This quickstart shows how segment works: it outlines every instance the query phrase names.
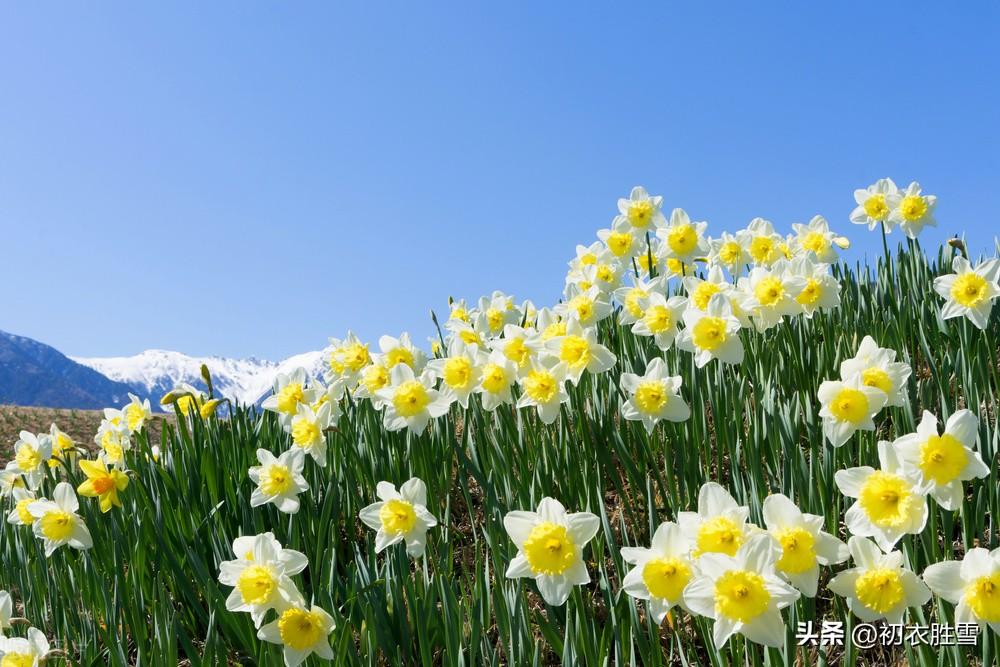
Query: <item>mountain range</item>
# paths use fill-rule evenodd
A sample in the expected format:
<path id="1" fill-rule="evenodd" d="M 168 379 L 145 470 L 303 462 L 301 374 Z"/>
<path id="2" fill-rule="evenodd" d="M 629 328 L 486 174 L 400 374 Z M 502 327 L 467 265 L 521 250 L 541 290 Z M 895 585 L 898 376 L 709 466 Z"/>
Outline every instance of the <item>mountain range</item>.
<path id="1" fill-rule="evenodd" d="M 256 404 L 269 394 L 276 375 L 302 367 L 312 376 L 321 376 L 323 368 L 322 351 L 316 351 L 295 355 L 279 362 L 251 358 L 195 357 L 178 352 L 152 349 L 132 356 L 114 357 L 73 357 L 65 355 L 54 348 L 29 338 L 0 331 L 0 404 L 89 409 L 117 406 L 127 403 L 129 392 L 149 401 L 155 410 L 159 408 L 159 399 L 174 386 L 183 382 L 205 390 L 200 368 L 204 364 L 209 369 L 216 393 L 242 404 Z"/>

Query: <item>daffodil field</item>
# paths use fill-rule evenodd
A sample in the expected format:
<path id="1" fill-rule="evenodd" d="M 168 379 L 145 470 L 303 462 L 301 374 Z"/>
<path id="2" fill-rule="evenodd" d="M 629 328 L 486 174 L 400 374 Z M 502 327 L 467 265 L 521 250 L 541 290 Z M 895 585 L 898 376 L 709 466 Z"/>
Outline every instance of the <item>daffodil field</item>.
<path id="1" fill-rule="evenodd" d="M 602 665 L 995 665 L 1000 648 L 1000 487 L 997 476 L 1000 319 L 990 313 L 1000 290 L 1000 261 L 970 257 L 959 239 L 932 251 L 919 246 L 920 230 L 935 223 L 935 196 L 883 179 L 856 194 L 838 233 L 820 215 L 782 235 L 760 217 L 738 232 L 710 235 L 707 225 L 635 187 L 593 244 L 576 248 L 560 303 L 542 308 L 498 292 L 472 303 L 454 299 L 434 320 L 437 336 L 418 346 L 408 336 L 330 339 L 325 376 L 282 375 L 261 407 L 236 406 L 191 386 L 179 386 L 162 399 L 176 417 L 155 442 L 147 436 L 148 401 L 109 408 L 93 443 L 75 443 L 55 425 L 44 434 L 23 432 L 0 478 L 0 666 L 73 665 Z M 886 631 L 945 625 L 958 634 L 957 641 L 881 640 L 862 647 L 851 639 L 862 623 Z M 846 232 L 881 235 L 883 253 L 870 264 L 846 265 L 837 253 L 850 245 Z M 802 633 L 840 625 L 841 642 L 809 642 Z"/>

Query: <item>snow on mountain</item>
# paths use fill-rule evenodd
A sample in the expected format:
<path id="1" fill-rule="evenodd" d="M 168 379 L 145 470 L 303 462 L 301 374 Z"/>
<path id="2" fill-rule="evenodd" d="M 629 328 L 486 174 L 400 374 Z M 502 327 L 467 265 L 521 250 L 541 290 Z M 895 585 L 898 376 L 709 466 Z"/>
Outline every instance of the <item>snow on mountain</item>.
<path id="1" fill-rule="evenodd" d="M 255 404 L 270 391 L 275 377 L 279 372 L 286 373 L 303 366 L 311 375 L 320 376 L 322 372 L 322 352 L 318 351 L 293 356 L 280 362 L 273 362 L 254 358 L 234 359 L 219 357 L 193 357 L 177 352 L 162 350 L 148 350 L 133 356 L 93 358 L 70 357 L 73 361 L 93 369 L 113 380 L 127 384 L 142 398 L 148 397 L 155 406 L 161 396 L 182 381 L 205 390 L 200 370 L 203 363 L 209 369 L 216 392 L 240 404 Z"/>

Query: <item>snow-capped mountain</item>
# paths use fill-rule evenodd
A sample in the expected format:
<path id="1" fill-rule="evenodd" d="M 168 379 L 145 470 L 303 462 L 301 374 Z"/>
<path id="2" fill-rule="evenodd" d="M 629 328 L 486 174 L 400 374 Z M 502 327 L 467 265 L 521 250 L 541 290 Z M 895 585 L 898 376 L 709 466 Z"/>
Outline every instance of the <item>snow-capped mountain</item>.
<path id="1" fill-rule="evenodd" d="M 179 383 L 187 383 L 202 389 L 206 388 L 201 376 L 201 364 L 206 365 L 211 374 L 216 393 L 242 404 L 255 404 L 270 392 L 276 375 L 289 372 L 299 367 L 305 368 L 311 375 L 321 377 L 323 368 L 322 352 L 318 351 L 295 355 L 280 362 L 261 360 L 255 358 L 237 359 L 218 357 L 192 357 L 178 352 L 163 350 L 148 350 L 130 357 L 96 357 L 90 358 L 70 357 L 73 361 L 93 369 L 113 380 L 129 385 L 136 394 L 156 405 L 161 396 Z"/>

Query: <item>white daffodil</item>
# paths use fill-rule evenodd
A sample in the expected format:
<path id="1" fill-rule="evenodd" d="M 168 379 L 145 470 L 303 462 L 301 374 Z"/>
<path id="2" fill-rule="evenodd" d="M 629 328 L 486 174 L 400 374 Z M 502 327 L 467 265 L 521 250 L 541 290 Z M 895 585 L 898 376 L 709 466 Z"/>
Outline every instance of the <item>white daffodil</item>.
<path id="1" fill-rule="evenodd" d="M 460 341 L 470 348 L 481 349 L 487 347 L 489 343 L 486 341 L 492 342 L 497 340 L 489 335 L 485 337 L 475 328 L 467 322 L 459 320 L 450 320 L 445 324 L 445 328 L 448 332 L 445 338 L 445 349 L 456 341 Z M 436 357 L 440 354 L 442 346 L 440 339 L 435 338 L 428 339 L 431 344 L 432 352 Z"/>
<path id="2" fill-rule="evenodd" d="M 284 550 L 270 532 L 250 538 L 241 538 L 240 543 L 234 545 L 234 552 L 238 547 L 237 559 L 220 563 L 219 581 L 224 585 L 235 587 L 226 600 L 226 609 L 233 612 L 246 612 L 250 614 L 256 627 L 260 627 L 267 612 L 273 609 L 280 613 L 292 606 L 305 604 L 303 598 L 289 577 L 302 571 L 307 564 L 305 555 L 289 550 Z"/>
<path id="3" fill-rule="evenodd" d="M 680 332 L 676 343 L 678 348 L 695 354 L 695 364 L 699 369 L 713 359 L 719 359 L 722 363 L 737 364 L 743 362 L 744 350 L 739 336 L 740 322 L 733 314 L 732 306 L 723 294 L 716 294 L 710 297 L 707 309 L 703 311 L 693 308 L 687 308 L 683 314 L 685 328 Z"/>
<path id="4" fill-rule="evenodd" d="M 52 457 L 52 438 L 47 434 L 36 435 L 27 431 L 21 431 L 19 437 L 14 446 L 14 460 L 28 487 L 33 490 L 37 489 L 45 477 L 45 472 L 48 460 Z"/>
<path id="5" fill-rule="evenodd" d="M 784 494 L 774 494 L 765 498 L 762 508 L 763 516 L 768 532 L 781 550 L 776 565 L 776 571 L 806 597 L 816 597 L 820 565 L 830 565 L 844 562 L 850 556 L 846 546 L 840 539 L 822 530 L 824 520 L 822 516 L 804 513 Z"/>
<path id="6" fill-rule="evenodd" d="M 535 327 L 539 335 L 539 341 L 543 342 L 558 336 L 564 335 L 566 330 L 566 320 L 554 309 L 544 307 L 538 310 Z"/>
<path id="7" fill-rule="evenodd" d="M 794 603 L 801 596 L 797 590 L 778 577 L 775 568 L 777 551 L 770 537 L 760 534 L 750 537 L 733 555 L 710 553 L 700 557 L 693 578 L 684 591 L 683 598 L 686 605 L 694 613 L 714 619 L 713 638 L 716 649 L 721 649 L 733 634 L 741 634 L 751 641 L 768 646 L 779 647 L 784 643 L 786 629 L 780 610 Z"/>
<path id="8" fill-rule="evenodd" d="M 286 667 L 296 667 L 314 654 L 322 660 L 333 660 L 334 654 L 329 642 L 329 636 L 335 628 L 335 622 L 331 615 L 318 606 L 306 607 L 303 602 L 280 611 L 279 618 L 261 627 L 258 632 L 258 639 L 283 646 L 283 656 Z"/>
<path id="9" fill-rule="evenodd" d="M 79 508 L 79 502 L 71 484 L 62 481 L 55 487 L 52 500 L 40 499 L 29 504 L 27 510 L 35 519 L 33 529 L 36 536 L 42 539 L 47 557 L 51 556 L 58 547 L 66 545 L 79 550 L 90 549 L 93 545 L 91 535 L 83 519 L 76 513 Z"/>
<path id="10" fill-rule="evenodd" d="M 620 218 L 629 223 L 638 232 L 654 231 L 666 224 L 666 220 L 661 210 L 662 202 L 662 196 L 650 196 L 642 186 L 637 186 L 632 188 L 628 198 L 619 198 L 618 203 Z"/>
<path id="11" fill-rule="evenodd" d="M 943 435 L 938 435 L 938 420 L 932 413 L 925 411 L 915 433 L 903 436 L 892 444 L 905 470 L 910 473 L 924 493 L 928 493 L 945 509 L 951 511 L 959 509 L 964 495 L 962 482 L 970 479 L 986 477 L 991 473 L 977 449 L 979 419 L 966 408 L 952 414 L 947 421 Z"/>
<path id="12" fill-rule="evenodd" d="M 602 373 L 611 369 L 617 362 L 617 357 L 604 346 L 599 343 L 596 330 L 592 327 L 585 328 L 574 318 L 570 318 L 567 323 L 566 333 L 562 336 L 548 340 L 545 344 L 548 351 L 566 365 L 568 379 L 574 384 L 578 383 L 584 371 L 594 374 Z"/>
<path id="13" fill-rule="evenodd" d="M 384 365 L 379 357 L 375 357 L 372 364 L 368 365 L 361 371 L 359 382 L 355 390 L 355 399 L 369 399 L 376 410 L 380 410 L 385 406 L 382 400 L 376 393 L 389 385 L 391 377 L 388 367 Z"/>
<path id="14" fill-rule="evenodd" d="M 76 442 L 67 434 L 60 429 L 54 422 L 50 427 L 49 435 L 52 443 L 52 456 L 48 462 L 49 467 L 54 468 L 61 464 L 69 466 L 74 462 L 78 454 Z"/>
<path id="15" fill-rule="evenodd" d="M 504 518 L 505 529 L 518 550 L 518 554 L 511 562 L 506 572 L 507 578 L 533 578 L 543 599 L 550 605 L 557 606 L 564 604 L 574 586 L 587 584 L 591 579 L 582 558 L 582 549 L 596 534 L 601 524 L 597 516 L 589 512 L 567 513 L 560 501 L 547 497 L 541 500 L 536 511 L 511 511 Z"/>
<path id="16" fill-rule="evenodd" d="M 975 623 L 984 628 L 988 626 L 1000 635 L 1000 549 L 989 550 L 979 547 L 969 549 L 962 561 L 948 561 L 932 564 L 924 570 L 922 577 L 933 593 L 955 605 L 955 624 Z"/>
<path id="17" fill-rule="evenodd" d="M 835 263 L 838 259 L 837 247 L 838 241 L 843 242 L 835 233 L 830 230 L 829 225 L 824 217 L 817 215 L 812 218 L 808 224 L 793 223 L 792 228 L 796 235 L 796 245 L 805 252 L 812 253 L 818 262 L 830 264 Z"/>
<path id="18" fill-rule="evenodd" d="M 818 311 L 823 311 L 835 309 L 840 306 L 840 283 L 831 273 L 829 265 L 816 262 L 806 255 L 795 259 L 788 264 L 788 273 L 798 277 L 804 281 L 803 287 L 795 299 L 805 317 L 810 318 Z"/>
<path id="19" fill-rule="evenodd" d="M 900 624 L 907 608 L 921 606 L 931 599 L 931 591 L 905 564 L 903 554 L 898 551 L 883 552 L 872 540 L 854 535 L 848 542 L 848 547 L 855 566 L 839 573 L 830 581 L 827 587 L 832 592 L 845 598 L 851 611 L 863 621 L 869 623 L 883 618 L 890 624 Z"/>
<path id="20" fill-rule="evenodd" d="M 883 225 L 888 234 L 895 223 L 890 220 L 891 206 L 899 190 L 891 179 L 883 178 L 864 189 L 855 190 L 854 197 L 857 205 L 850 215 L 851 223 L 867 225 L 870 231 L 875 229 L 878 225 Z"/>
<path id="21" fill-rule="evenodd" d="M 787 262 L 783 259 L 775 262 L 768 268 L 759 266 L 752 269 L 748 277 L 739 279 L 738 289 L 754 296 L 752 319 L 758 331 L 764 331 L 782 322 L 785 316 L 790 316 L 801 312 L 801 306 L 796 300 L 806 284 L 806 280 L 788 270 Z"/>
<path id="22" fill-rule="evenodd" d="M 28 509 L 31 504 L 37 500 L 34 493 L 24 488 L 18 487 L 13 490 L 13 495 L 14 505 L 7 517 L 7 522 L 13 525 L 17 525 L 30 526 L 34 524 L 35 518 Z"/>
<path id="23" fill-rule="evenodd" d="M 713 238 L 709 240 L 710 249 L 708 255 L 709 265 L 721 267 L 728 271 L 734 278 L 739 276 L 743 270 L 752 260 L 748 251 L 750 240 L 745 230 L 734 235 L 724 231 L 719 238 Z"/>
<path id="24" fill-rule="evenodd" d="M 688 296 L 688 305 L 703 311 L 707 309 L 710 299 L 714 294 L 721 293 L 728 296 L 734 287 L 726 279 L 722 267 L 718 265 L 711 265 L 705 278 L 697 276 L 690 276 L 683 278 L 682 283 Z"/>
<path id="25" fill-rule="evenodd" d="M 916 534 L 922 531 L 927 521 L 928 511 L 924 490 L 918 486 L 912 474 L 903 468 L 891 443 L 880 441 L 878 445 L 880 468 L 876 470 L 868 465 L 836 471 L 834 478 L 839 489 L 845 496 L 857 499 L 845 514 L 845 523 L 849 531 L 854 535 L 874 538 L 881 548 L 887 551 L 905 534 Z"/>
<path id="26" fill-rule="evenodd" d="M 95 436 L 95 441 L 100 447 L 101 451 L 100 456 L 107 464 L 120 468 L 125 467 L 125 453 L 131 449 L 131 440 L 126 425 L 120 422 L 116 424 L 108 419 L 103 419 Z"/>
<path id="27" fill-rule="evenodd" d="M 657 624 L 661 624 L 671 608 L 677 604 L 687 611 L 683 598 L 683 592 L 693 575 L 695 568 L 690 558 L 691 544 L 677 524 L 672 522 L 663 522 L 657 529 L 652 538 L 650 548 L 634 547 L 621 547 L 621 556 L 624 561 L 634 566 L 624 577 L 622 587 L 627 594 L 634 598 L 647 601 L 648 610 Z"/>
<path id="28" fill-rule="evenodd" d="M 142 430 L 145 425 L 152 417 L 152 412 L 150 403 L 148 398 L 141 401 L 135 394 L 128 393 L 130 402 L 122 409 L 123 421 L 130 434 L 134 434 Z"/>
<path id="29" fill-rule="evenodd" d="M 933 284 L 934 289 L 946 302 L 941 311 L 942 319 L 964 316 L 981 330 L 985 329 L 991 313 L 994 301 L 1000 293 L 1000 260 L 992 259 L 981 262 L 973 269 L 968 260 L 959 255 L 953 259 L 952 266 L 954 273 L 936 277 Z"/>
<path id="30" fill-rule="evenodd" d="M 42 632 L 36 628 L 32 627 L 28 629 L 26 638 L 16 637 L 4 637 L 0 633 L 0 665 L 14 667 L 36 667 L 43 664 L 45 658 L 50 651 L 50 644 Z"/>
<path id="31" fill-rule="evenodd" d="M 0 498 L 5 498 L 11 495 L 17 489 L 26 487 L 26 483 L 23 475 L 16 461 L 9 461 L 0 473 Z"/>
<path id="32" fill-rule="evenodd" d="M 856 374 L 846 381 L 823 381 L 818 390 L 818 398 L 821 404 L 819 415 L 823 420 L 823 433 L 834 447 L 839 447 L 848 441 L 857 430 L 876 430 L 873 418 L 886 403 L 887 395 L 881 389 L 865 385 L 861 377 Z"/>
<path id="33" fill-rule="evenodd" d="M 582 326 L 589 327 L 610 315 L 613 310 L 606 296 L 595 285 L 583 291 L 572 285 L 567 287 L 566 294 L 566 300 L 554 307 L 554 312 L 564 320 L 574 317 Z"/>
<path id="34" fill-rule="evenodd" d="M 404 332 L 397 338 L 386 335 L 380 337 L 378 343 L 383 363 L 390 370 L 400 364 L 407 366 L 415 373 L 422 372 L 427 360 L 426 354 L 413 344 L 408 333 Z"/>
<path id="35" fill-rule="evenodd" d="M 536 407 L 540 420 L 546 424 L 551 424 L 559 417 L 561 404 L 570 401 L 565 387 L 568 371 L 567 365 L 548 354 L 532 362 L 531 368 L 519 380 L 522 392 L 517 404 L 517 408 Z"/>
<path id="36" fill-rule="evenodd" d="M 859 377 L 863 385 L 878 389 L 886 395 L 886 406 L 901 406 L 907 403 L 906 390 L 906 383 L 912 372 L 908 363 L 895 361 L 897 352 L 888 348 L 880 348 L 871 336 L 865 336 L 860 345 L 855 357 L 843 361 L 840 367 L 841 379 L 846 381 L 854 377 Z"/>
<path id="37" fill-rule="evenodd" d="M 597 264 L 599 255 L 604 249 L 603 245 L 599 242 L 593 242 L 590 246 L 576 245 L 576 257 L 568 263 L 571 270 L 576 270 L 586 266 L 593 266 Z"/>
<path id="38" fill-rule="evenodd" d="M 900 190 L 887 199 L 891 210 L 888 218 L 891 223 L 898 224 L 903 233 L 909 237 L 915 239 L 925 226 L 936 226 L 936 221 L 934 217 L 934 210 L 937 198 L 933 195 L 924 195 L 919 184 L 914 181 L 904 190 Z"/>
<path id="39" fill-rule="evenodd" d="M 720 553 L 733 556 L 748 537 L 748 507 L 738 505 L 729 492 L 716 482 L 709 482 L 700 487 L 697 512 L 683 511 L 678 513 L 678 523 L 687 538 L 694 547 L 693 556 L 698 557 L 707 553 Z"/>
<path id="40" fill-rule="evenodd" d="M 480 395 L 483 408 L 488 411 L 494 411 L 499 405 L 512 403 L 511 387 L 517 380 L 517 369 L 514 363 L 499 350 L 494 350 L 481 360 L 480 373 L 480 381 L 476 390 Z"/>
<path id="41" fill-rule="evenodd" d="M 457 402 L 463 409 L 467 409 L 469 397 L 479 386 L 481 370 L 478 364 L 478 347 L 468 346 L 460 340 L 453 340 L 450 344 L 447 357 L 433 360 L 427 363 L 427 368 L 434 372 L 442 381 L 440 393 L 448 403 Z"/>
<path id="42" fill-rule="evenodd" d="M 781 235 L 777 234 L 771 222 L 761 218 L 754 218 L 750 223 L 744 233 L 739 234 L 747 244 L 746 251 L 753 263 L 758 266 L 769 267 L 784 256 L 782 250 L 785 242 Z"/>
<path id="43" fill-rule="evenodd" d="M 512 325 L 506 325 L 502 337 L 491 340 L 489 345 L 492 350 L 500 351 L 504 357 L 513 363 L 518 371 L 529 369 L 532 358 L 536 357 L 542 345 L 539 334 L 533 329 Z"/>
<path id="44" fill-rule="evenodd" d="M 437 520 L 426 508 L 426 487 L 423 481 L 415 477 L 408 480 L 397 490 L 393 484 L 384 481 L 377 484 L 376 493 L 380 501 L 367 506 L 360 511 L 359 517 L 364 524 L 376 531 L 376 554 L 399 542 L 405 542 L 407 554 L 413 558 L 423 556 L 426 545 L 426 534 L 429 529 L 437 525 Z"/>
<path id="45" fill-rule="evenodd" d="M 616 217 L 610 228 L 598 230 L 597 236 L 607 249 L 616 257 L 623 260 L 627 260 L 634 255 L 638 244 L 639 234 L 631 223 L 625 217 Z"/>
<path id="46" fill-rule="evenodd" d="M 709 245 L 704 235 L 708 222 L 692 222 L 684 209 L 676 208 L 672 211 L 669 223 L 664 227 L 657 230 L 656 234 L 663 242 L 669 257 L 676 259 L 685 264 L 692 265 L 696 257 L 703 257 L 708 253 Z"/>
<path id="47" fill-rule="evenodd" d="M 408 364 L 398 363 L 390 370 L 390 385 L 375 392 L 385 407 L 384 426 L 388 431 L 397 431 L 407 428 L 416 435 L 424 431 L 429 421 L 447 413 L 451 402 L 434 387 L 434 377 L 432 371 L 426 371 L 417 376 Z"/>
<path id="48" fill-rule="evenodd" d="M 507 324 L 517 324 L 521 323 L 522 313 L 512 297 L 499 291 L 495 291 L 488 297 L 481 297 L 478 303 L 479 318 L 482 322 L 477 325 L 477 329 L 482 331 L 492 337 L 500 335 Z"/>
<path id="49" fill-rule="evenodd" d="M 297 413 L 299 404 L 312 405 L 318 398 L 318 394 L 315 388 L 310 385 L 308 372 L 303 368 L 296 368 L 290 374 L 278 373 L 275 377 L 273 384 L 273 394 L 265 399 L 261 404 L 261 408 L 277 413 L 283 425 L 287 425 Z"/>
<path id="50" fill-rule="evenodd" d="M 633 324 L 644 315 L 644 305 L 648 297 L 653 294 L 663 294 L 666 290 L 666 279 L 662 275 L 650 280 L 635 276 L 633 285 L 629 287 L 622 287 L 616 290 L 613 295 L 615 300 L 622 305 L 622 309 L 618 314 L 618 324 L 625 325 Z"/>
<path id="51" fill-rule="evenodd" d="M 631 331 L 638 336 L 651 336 L 659 349 L 664 351 L 670 348 L 678 334 L 678 326 L 688 305 L 688 301 L 685 297 L 674 296 L 667 299 L 662 293 L 652 293 L 641 302 L 642 314 L 631 327 Z"/>
<path id="52" fill-rule="evenodd" d="M 265 449 L 257 449 L 257 458 L 261 465 L 249 468 L 249 477 L 258 487 L 252 492 L 250 506 L 255 507 L 272 502 L 279 511 L 290 514 L 296 514 L 300 508 L 299 494 L 310 489 L 302 474 L 305 457 L 304 449 L 293 447 L 277 457 Z"/>
<path id="53" fill-rule="evenodd" d="M 352 332 L 348 331 L 347 336 L 343 339 L 330 338 L 326 354 L 326 367 L 324 371 L 324 378 L 329 386 L 334 389 L 335 398 L 340 400 L 342 390 L 353 387 L 360 381 L 362 371 L 373 361 L 368 345 L 364 343 Z"/>
<path id="54" fill-rule="evenodd" d="M 679 394 L 682 378 L 670 375 L 661 358 L 657 357 L 648 362 L 643 376 L 630 373 L 622 373 L 620 380 L 620 386 L 629 396 L 622 406 L 622 415 L 626 420 L 642 421 L 647 433 L 651 433 L 659 421 L 665 420 L 677 422 L 687 420 L 691 413 L 690 407 Z"/>
<path id="55" fill-rule="evenodd" d="M 292 418 L 289 428 L 292 438 L 293 446 L 300 449 L 305 453 L 311 456 L 320 467 L 325 467 L 327 462 L 327 443 L 324 431 L 331 426 L 332 422 L 331 414 L 337 404 L 329 400 L 321 403 L 317 409 L 302 403 L 298 403 L 296 415 Z"/>

